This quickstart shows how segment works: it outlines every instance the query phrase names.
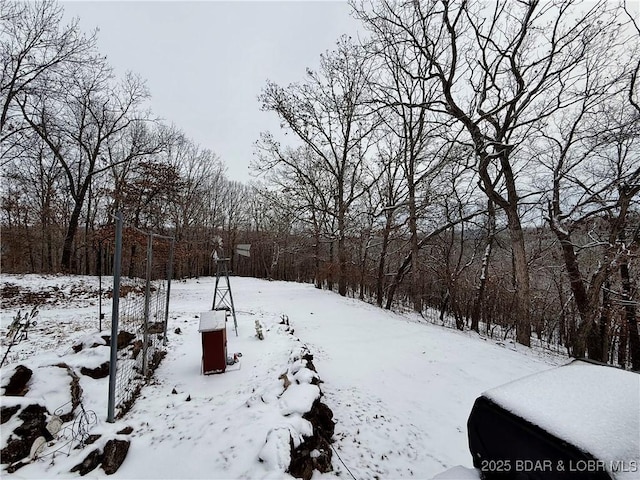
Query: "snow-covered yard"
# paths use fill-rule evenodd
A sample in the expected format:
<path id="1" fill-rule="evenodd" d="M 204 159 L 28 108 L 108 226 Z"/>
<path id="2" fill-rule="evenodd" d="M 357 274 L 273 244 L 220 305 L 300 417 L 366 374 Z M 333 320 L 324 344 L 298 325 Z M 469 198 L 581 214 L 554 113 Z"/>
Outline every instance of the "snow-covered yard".
<path id="1" fill-rule="evenodd" d="M 419 316 L 395 314 L 309 285 L 232 277 L 231 281 L 238 319 L 238 337 L 228 322 L 228 353 L 241 352 L 241 363 L 229 367 L 225 374 L 203 376 L 200 371 L 202 353 L 198 314 L 211 308 L 215 278 L 204 278 L 173 282 L 167 354 L 131 410 L 114 424 L 106 423 L 108 380 L 79 375 L 84 409 L 95 411 L 97 420 L 89 433 L 102 435 L 102 439 L 68 455 L 66 450 L 47 455 L 57 448 L 54 441 L 42 451 L 40 458 L 9 475 L 13 478 L 76 478 L 69 470 L 109 437 L 131 439 L 128 457 L 113 478 L 282 478 L 289 445 L 283 445 L 281 433 L 306 434 L 311 426 L 300 415 L 317 394 L 317 387 L 302 377 L 313 375 L 299 364 L 304 346 L 313 354 L 324 402 L 332 409 L 335 423 L 333 473 L 314 473 L 314 478 L 430 478 L 454 466 L 473 467 L 467 443 L 466 422 L 474 400 L 484 391 L 518 378 L 568 362 L 564 359 L 486 340 L 471 333 L 453 331 L 420 322 Z M 70 346 L 83 339 L 99 337 L 97 296 L 88 294 L 43 305 L 28 339 L 13 348 L 1 372 L 3 386 L 19 363 L 35 370 L 26 397 L 2 397 L 2 403 L 40 401 L 51 413 L 67 401 L 68 377 L 51 366 L 63 362 L 71 368 L 94 367 L 108 359 L 108 347 L 102 346 L 74 353 Z M 49 285 L 84 285 L 83 290 L 94 292 L 98 282 L 94 277 L 26 276 L 3 275 L 2 281 L 37 290 Z M 4 333 L 19 306 L 3 307 L 1 326 Z M 14 426 L 12 419 L 1 427 L 3 447 Z M 256 339 L 255 320 L 264 324 L 265 340 Z M 285 389 L 284 373 L 288 380 L 303 379 L 296 389 Z M 88 474 L 91 478 L 107 476 L 99 467 Z M 110 319 L 110 302 L 105 298 L 102 309 Z M 283 314 L 289 318 L 291 329 L 280 324 Z M 48 368 L 48 375 L 38 375 L 36 367 Z M 128 435 L 118 434 L 127 426 L 134 430 Z M 5 340 L 0 354 L 7 350 Z"/>

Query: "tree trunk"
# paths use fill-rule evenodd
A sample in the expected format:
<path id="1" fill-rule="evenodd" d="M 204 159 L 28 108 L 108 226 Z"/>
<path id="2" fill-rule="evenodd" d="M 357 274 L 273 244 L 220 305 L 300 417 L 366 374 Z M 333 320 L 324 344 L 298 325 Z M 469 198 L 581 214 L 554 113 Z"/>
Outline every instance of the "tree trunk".
<path id="1" fill-rule="evenodd" d="M 73 244 L 79 225 L 80 216 L 83 208 L 85 199 L 91 182 L 91 173 L 89 173 L 86 178 L 79 191 L 77 197 L 74 197 L 74 207 L 69 222 L 63 246 L 61 262 L 62 270 L 66 273 L 71 273 L 72 265 Z M 92 173 L 95 163 L 95 158 L 92 158 L 88 168 Z"/>
<path id="2" fill-rule="evenodd" d="M 329 244 L 329 267 L 327 273 L 327 288 L 333 292 L 333 287 L 334 283 L 333 279 L 334 261 L 334 240 L 331 240 Z"/>
<path id="3" fill-rule="evenodd" d="M 413 177 L 413 162 L 410 162 L 409 189 L 409 219 L 408 224 L 411 237 L 410 242 L 411 253 L 413 261 L 417 261 L 419 252 L 417 226 L 417 214 L 415 192 L 415 185 Z M 410 292 L 412 305 L 415 312 L 421 313 L 423 308 L 422 301 L 422 293 L 419 287 L 420 281 L 420 274 L 419 269 L 414 266 L 411 277 Z"/>
<path id="4" fill-rule="evenodd" d="M 347 266 L 346 253 L 345 240 L 343 234 L 340 234 L 338 241 L 338 293 L 342 296 L 346 296 L 347 292 Z"/>
<path id="5" fill-rule="evenodd" d="M 388 214 L 383 234 L 381 251 L 378 266 L 376 284 L 376 302 L 378 307 L 382 307 L 384 298 L 385 272 L 386 259 L 388 247 L 389 237 L 391 229 L 391 223 L 392 221 L 391 214 Z"/>
<path id="6" fill-rule="evenodd" d="M 495 209 L 492 201 L 488 199 L 487 239 L 480 272 L 480 282 L 477 288 L 471 315 L 471 329 L 479 333 L 479 324 L 482 306 L 484 299 L 488 274 L 488 268 L 496 232 Z"/>
<path id="7" fill-rule="evenodd" d="M 524 236 L 519 216 L 517 212 L 517 207 L 505 209 L 507 216 L 513 253 L 516 296 L 515 322 L 516 326 L 516 340 L 520 345 L 530 346 L 531 328 L 529 306 L 530 308 L 530 289 L 528 271 L 528 265 L 525 247 Z"/>
<path id="8" fill-rule="evenodd" d="M 626 325 L 628 332 L 628 338 L 631 366 L 633 370 L 640 371 L 640 335 L 638 329 L 638 325 L 636 313 L 635 304 L 632 299 L 632 289 L 631 278 L 629 268 L 628 258 L 625 254 L 623 261 L 620 264 L 620 274 L 621 278 L 624 307 L 624 314 L 626 321 Z M 622 349 L 622 345 L 619 347 Z"/>
<path id="9" fill-rule="evenodd" d="M 314 270 L 315 288 L 320 289 L 322 288 L 322 281 L 320 271 L 320 236 L 318 231 L 316 229 L 314 237 L 315 242 L 314 249 Z"/>
<path id="10" fill-rule="evenodd" d="M 137 250 L 135 240 L 134 238 L 134 242 L 131 246 L 130 253 L 130 259 L 128 271 L 128 277 L 133 279 L 136 275 L 136 268 L 135 270 L 136 262 Z"/>
<path id="11" fill-rule="evenodd" d="M 403 262 L 390 285 L 385 308 L 390 311 L 393 301 L 397 288 L 403 280 L 405 275 L 411 270 L 412 264 L 412 256 L 411 251 L 405 258 Z"/>
<path id="12" fill-rule="evenodd" d="M 342 296 L 346 296 L 347 292 L 347 257 L 345 236 L 346 232 L 345 217 L 344 206 L 340 205 L 339 209 L 338 224 L 338 230 L 339 234 L 338 239 L 338 261 L 339 265 L 338 274 L 338 293 Z"/>
<path id="13" fill-rule="evenodd" d="M 78 200 L 74 206 L 65 235 L 61 259 L 61 267 L 64 273 L 72 273 L 72 263 L 73 243 L 79 224 L 79 220 L 82 208 L 82 203 Z"/>
<path id="14" fill-rule="evenodd" d="M 444 320 L 445 315 L 449 306 L 450 298 L 450 292 L 449 288 L 447 288 L 442 299 L 440 307 L 440 317 L 439 315 L 440 322 L 444 325 L 445 321 Z"/>
<path id="15" fill-rule="evenodd" d="M 593 325 L 588 334 L 588 358 L 592 360 L 603 362 L 607 362 L 608 358 L 608 344 L 607 340 L 611 302 L 608 281 L 606 287 L 603 291 L 602 306 L 599 320 L 597 324 Z"/>
<path id="16" fill-rule="evenodd" d="M 363 302 L 365 297 L 366 277 L 366 269 L 368 257 L 368 248 L 369 238 L 366 238 L 367 241 L 363 247 L 363 252 L 361 262 L 360 274 L 359 291 L 359 299 Z M 369 232 L 366 236 L 369 237 Z"/>

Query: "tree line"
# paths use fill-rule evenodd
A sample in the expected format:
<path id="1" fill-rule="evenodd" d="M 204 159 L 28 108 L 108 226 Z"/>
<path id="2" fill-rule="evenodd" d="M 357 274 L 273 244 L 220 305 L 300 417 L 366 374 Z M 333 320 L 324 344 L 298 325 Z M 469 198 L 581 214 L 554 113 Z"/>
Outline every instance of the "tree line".
<path id="1" fill-rule="evenodd" d="M 234 272 L 241 275 L 307 282 L 392 309 L 409 308 L 434 321 L 503 337 L 513 335 L 520 345 L 544 344 L 564 348 L 567 353 L 640 369 L 640 344 L 636 314 L 638 270 L 640 166 L 640 29 L 623 3 L 543 0 L 482 2 L 445 0 L 352 2 L 352 9 L 366 32 L 362 39 L 340 38 L 298 82 L 286 86 L 267 81 L 258 99 L 263 109 L 277 115 L 286 134 L 265 132 L 256 143 L 253 168 L 259 179 L 249 185 L 227 180 L 223 162 L 212 152 L 197 146 L 175 127 L 164 124 L 147 108 L 149 96 L 143 81 L 131 73 L 119 80 L 96 49 L 96 36 L 81 33 L 76 22 L 63 26 L 61 7 L 51 0 L 36 4 L 2 1 L 1 151 L 4 180 L 2 191 L 2 260 L 4 271 L 96 273 L 99 264 L 109 269 L 114 211 L 123 210 L 128 227 L 176 236 L 175 273 L 180 277 L 215 274 L 212 251 L 221 239 L 229 255 L 238 243 L 251 243 L 251 258 L 231 256 Z"/>

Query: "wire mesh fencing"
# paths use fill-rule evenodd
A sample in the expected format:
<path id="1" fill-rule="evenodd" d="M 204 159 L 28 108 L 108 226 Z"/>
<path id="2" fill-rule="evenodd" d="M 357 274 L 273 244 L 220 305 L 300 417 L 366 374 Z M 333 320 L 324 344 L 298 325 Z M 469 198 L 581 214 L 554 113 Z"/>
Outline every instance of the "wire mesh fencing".
<path id="1" fill-rule="evenodd" d="M 116 214 L 116 246 L 114 260 L 114 282 L 113 291 L 118 293 L 113 295 L 111 342 L 111 363 L 115 368 L 110 369 L 108 414 L 107 421 L 112 422 L 126 413 L 136 400 L 141 389 L 151 376 L 165 354 L 166 339 L 173 257 L 174 242 L 172 237 L 160 235 L 125 226 L 121 214 Z M 122 286 L 123 268 L 129 278 L 126 286 Z"/>

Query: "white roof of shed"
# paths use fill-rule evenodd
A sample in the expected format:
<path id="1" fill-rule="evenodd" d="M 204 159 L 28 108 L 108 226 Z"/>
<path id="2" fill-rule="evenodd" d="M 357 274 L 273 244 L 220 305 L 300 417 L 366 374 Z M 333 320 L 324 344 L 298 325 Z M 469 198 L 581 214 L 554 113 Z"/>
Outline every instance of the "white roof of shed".
<path id="1" fill-rule="evenodd" d="M 226 312 L 222 310 L 217 310 L 213 311 L 206 311 L 201 313 L 200 316 L 199 332 L 215 331 L 225 329 L 226 327 Z"/>

